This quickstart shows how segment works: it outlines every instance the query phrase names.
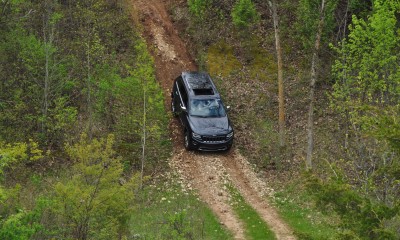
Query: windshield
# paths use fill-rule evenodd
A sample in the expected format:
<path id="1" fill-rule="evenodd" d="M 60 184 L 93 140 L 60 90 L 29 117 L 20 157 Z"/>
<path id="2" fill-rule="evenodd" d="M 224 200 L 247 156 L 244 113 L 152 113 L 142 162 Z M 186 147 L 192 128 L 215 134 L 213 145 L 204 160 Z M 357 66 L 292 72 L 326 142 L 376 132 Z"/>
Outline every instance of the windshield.
<path id="1" fill-rule="evenodd" d="M 226 114 L 222 103 L 220 99 L 192 99 L 189 104 L 190 104 L 189 109 L 189 114 L 193 116 L 204 117 L 222 117 L 226 116 Z"/>

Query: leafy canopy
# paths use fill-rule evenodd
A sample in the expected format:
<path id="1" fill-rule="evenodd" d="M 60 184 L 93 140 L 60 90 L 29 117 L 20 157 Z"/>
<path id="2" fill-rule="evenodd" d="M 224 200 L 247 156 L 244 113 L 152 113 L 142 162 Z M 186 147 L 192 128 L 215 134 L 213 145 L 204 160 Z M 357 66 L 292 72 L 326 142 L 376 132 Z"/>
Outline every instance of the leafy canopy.
<path id="1" fill-rule="evenodd" d="M 136 177 L 125 180 L 122 175 L 123 167 L 120 159 L 113 150 L 114 136 L 110 135 L 105 139 L 95 140 L 89 141 L 86 135 L 82 135 L 80 142 L 72 146 L 67 145 L 66 150 L 68 154 L 75 163 L 71 177 L 68 181 L 56 183 L 55 188 L 56 193 L 55 202 L 57 207 L 54 209 L 62 222 L 58 225 L 66 227 L 62 230 L 71 237 L 81 239 L 91 238 L 96 239 L 116 239 L 118 234 L 121 234 L 132 211 L 132 203 L 136 186 L 135 181 Z"/>
<path id="2" fill-rule="evenodd" d="M 212 1 L 213 0 L 188 0 L 188 3 L 190 12 L 198 18 L 201 19 L 205 16 L 206 11 L 210 8 Z"/>
<path id="3" fill-rule="evenodd" d="M 400 54 L 400 32 L 398 21 L 396 17 L 400 12 L 400 2 L 396 0 L 392 0 L 386 1 L 379 0 L 374 1 L 373 14 L 366 20 L 353 16 L 353 21 L 349 28 L 350 32 L 349 36 L 337 50 L 339 57 L 333 65 L 333 74 L 336 79 L 332 96 L 334 107 L 342 113 L 347 113 L 351 123 L 361 129 L 365 134 L 386 140 L 395 149 L 400 151 L 400 70 L 399 66 Z"/>

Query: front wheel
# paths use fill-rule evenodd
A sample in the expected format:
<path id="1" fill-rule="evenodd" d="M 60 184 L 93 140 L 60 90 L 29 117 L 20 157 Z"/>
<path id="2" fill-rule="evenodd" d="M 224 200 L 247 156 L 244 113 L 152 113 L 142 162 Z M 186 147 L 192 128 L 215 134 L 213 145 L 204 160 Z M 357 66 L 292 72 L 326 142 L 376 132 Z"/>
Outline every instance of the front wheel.
<path id="1" fill-rule="evenodd" d="M 192 150 L 193 150 L 192 137 L 191 139 L 190 131 L 185 131 L 184 137 L 184 141 L 185 149 L 189 151 Z"/>
<path id="2" fill-rule="evenodd" d="M 232 144 L 228 145 L 225 151 L 228 152 L 232 149 Z"/>

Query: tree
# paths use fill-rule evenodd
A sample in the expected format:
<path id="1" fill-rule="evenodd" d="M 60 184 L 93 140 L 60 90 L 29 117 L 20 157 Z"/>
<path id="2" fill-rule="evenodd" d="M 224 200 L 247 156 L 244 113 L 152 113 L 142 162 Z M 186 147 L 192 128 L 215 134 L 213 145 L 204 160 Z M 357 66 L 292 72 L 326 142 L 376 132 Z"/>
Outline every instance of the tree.
<path id="1" fill-rule="evenodd" d="M 11 144 L 0 141 L 0 176 L 4 181 L 4 171 L 7 169 L 11 169 L 15 168 L 21 164 L 25 164 L 31 162 L 37 161 L 43 157 L 43 153 L 38 147 L 38 143 L 31 140 L 27 143 L 17 143 Z"/>
<path id="2" fill-rule="evenodd" d="M 134 77 L 140 79 L 142 84 L 143 92 L 143 103 L 142 101 L 143 108 L 141 126 L 142 124 L 142 135 L 141 139 L 142 151 L 140 173 L 141 173 L 140 178 L 140 188 L 142 188 L 143 182 L 144 169 L 144 165 L 146 160 L 146 142 L 148 134 L 148 122 L 147 124 L 148 118 L 148 103 L 149 99 L 148 92 L 150 88 L 151 81 L 155 79 L 154 71 L 151 66 L 153 62 L 151 57 L 146 50 L 146 45 L 145 47 L 144 41 L 140 41 L 136 47 L 138 53 L 137 60 L 137 68 L 133 72 Z M 154 125 L 158 128 L 158 123 Z"/>
<path id="3" fill-rule="evenodd" d="M 136 49 L 136 64 L 130 71 L 130 76 L 125 78 L 119 78 L 115 83 L 115 95 L 116 111 L 121 113 L 115 117 L 115 131 L 118 137 L 117 144 L 119 151 L 130 164 L 131 166 L 141 169 L 143 179 L 145 161 L 149 164 L 155 165 L 161 157 L 159 154 L 165 146 L 167 119 L 165 112 L 163 96 L 159 86 L 156 81 L 153 66 L 153 60 L 148 52 L 144 40 L 141 39 L 136 42 L 135 51 Z M 139 164 L 135 161 L 140 159 Z"/>
<path id="4" fill-rule="evenodd" d="M 74 114 L 76 109 L 70 105 L 70 91 L 66 84 L 71 81 L 68 77 L 68 56 L 61 56 L 57 38 L 59 25 L 62 16 L 57 10 L 57 3 L 48 0 L 37 3 L 28 3 L 24 1 L 12 1 L 10 5 L 10 15 L 5 28 L 2 32 L 2 39 L 0 43 L 1 63 L 4 67 L 1 71 L 0 97 L 1 101 L 0 106 L 0 127 L 1 137 L 8 141 L 25 141 L 26 137 L 39 140 L 41 144 L 47 148 L 57 148 L 63 145 L 64 134 L 70 129 L 67 125 L 74 122 Z"/>
<path id="5" fill-rule="evenodd" d="M 4 187 L 0 184 L 0 214 L 2 218 L 0 221 L 0 239 L 28 239 L 35 233 L 39 231 L 42 227 L 40 223 L 41 210 L 39 205 L 32 210 L 28 210 L 22 207 L 21 208 L 20 195 L 21 185 L 16 183 L 14 187 Z M 16 172 L 25 170 L 25 165 L 30 164 L 43 158 L 42 151 L 38 149 L 38 143 L 31 141 L 27 143 L 21 143 L 7 144 L 1 141 L 0 142 L 0 182 L 2 183 L 8 180 L 7 175 L 16 175 Z"/>
<path id="6" fill-rule="evenodd" d="M 126 233 L 126 226 L 132 211 L 132 203 L 134 196 L 134 192 L 137 187 L 135 177 L 125 180 L 122 175 L 123 167 L 121 162 L 121 158 L 116 156 L 116 152 L 113 150 L 114 136 L 110 135 L 105 139 L 96 139 L 90 140 L 84 133 L 79 143 L 72 146 L 67 145 L 65 149 L 75 164 L 69 180 L 55 184 L 56 195 L 54 200 L 55 204 L 54 210 L 61 221 L 58 226 L 63 226 L 64 229 L 58 229 L 64 232 L 64 236 L 79 239 L 116 239 Z"/>
<path id="7" fill-rule="evenodd" d="M 354 124 L 365 133 L 377 137 L 387 140 L 394 146 L 396 146 L 397 139 L 395 131 L 391 134 L 381 134 L 386 129 L 397 129 L 397 120 L 399 116 L 400 93 L 399 86 L 400 85 L 399 54 L 400 46 L 398 20 L 396 16 L 400 11 L 400 3 L 394 0 L 388 1 L 381 1 L 379 0 L 374 2 L 374 12 L 366 21 L 353 16 L 353 24 L 349 27 L 350 31 L 349 36 L 337 50 L 339 57 L 335 62 L 332 70 L 336 80 L 332 96 L 334 101 L 333 103 L 336 109 L 343 113 L 347 114 L 352 124 Z"/>
<path id="8" fill-rule="evenodd" d="M 260 17 L 255 7 L 254 3 L 250 0 L 237 0 L 234 6 L 233 7 L 231 14 L 234 25 L 240 28 L 246 28 L 260 20 Z"/>
<path id="9" fill-rule="evenodd" d="M 398 223 L 397 217 L 399 213 L 398 205 L 392 206 L 388 206 L 383 203 L 372 200 L 367 196 L 360 195 L 349 183 L 347 179 L 343 175 L 338 168 L 337 173 L 332 179 L 322 180 L 310 175 L 306 186 L 310 196 L 315 197 L 317 207 L 331 216 L 334 211 L 340 218 L 340 227 L 333 238 L 338 239 L 397 239 L 399 238 L 397 229 L 390 227 L 392 222 Z"/>
<path id="10" fill-rule="evenodd" d="M 315 45 L 316 38 L 318 34 L 321 16 L 321 0 L 299 0 L 299 6 L 297 11 L 298 22 L 296 28 L 304 48 L 312 53 L 313 52 L 312 48 L 316 46 Z M 331 0 L 325 1 L 324 8 L 324 20 L 323 27 L 321 31 L 321 38 L 323 42 L 331 41 L 332 33 L 336 26 L 340 24 L 336 22 L 335 16 L 338 3 L 338 0 Z M 344 18 L 342 21 L 346 24 L 348 10 L 346 10 L 344 14 Z M 344 30 L 348 26 L 343 26 Z M 347 4 L 346 7 L 347 9 L 349 4 Z"/>
<path id="11" fill-rule="evenodd" d="M 315 99 L 314 98 L 316 78 L 317 68 L 318 56 L 318 52 L 320 48 L 322 31 L 323 31 L 324 18 L 325 14 L 325 0 L 322 0 L 321 3 L 320 14 L 320 18 L 317 32 L 315 40 L 315 46 L 313 51 L 311 69 L 310 95 L 310 99 L 308 119 L 307 132 L 307 137 L 308 143 L 307 150 L 306 167 L 307 171 L 312 169 L 312 158 L 314 143 L 313 134 L 314 114 L 313 116 L 314 110 L 314 103 Z"/>
<path id="12" fill-rule="evenodd" d="M 285 106 L 284 93 L 283 77 L 282 54 L 281 43 L 280 38 L 279 21 L 276 2 L 275 0 L 271 1 L 268 1 L 270 7 L 271 13 L 273 19 L 275 35 L 275 44 L 277 56 L 278 74 L 278 83 L 279 117 L 279 141 L 280 149 L 283 149 L 285 146 L 285 109 L 284 104 Z"/>
<path id="13" fill-rule="evenodd" d="M 352 23 L 349 27 L 349 36 L 335 49 L 339 55 L 332 68 L 333 75 L 336 80 L 332 95 L 332 106 L 348 121 L 352 140 L 356 142 L 356 151 L 351 156 L 360 179 L 364 184 L 365 194 L 373 193 L 380 200 L 390 204 L 398 202 L 399 193 L 395 183 L 399 180 L 400 164 L 399 158 L 400 146 L 400 131 L 399 127 L 400 111 L 400 72 L 399 68 L 400 50 L 400 43 L 398 17 L 400 10 L 400 2 L 393 0 L 386 1 L 376 0 L 373 4 L 373 12 L 366 20 L 353 16 Z M 351 152 L 349 146 L 346 145 L 347 151 Z"/>
<path id="14" fill-rule="evenodd" d="M 209 8 L 211 6 L 212 0 L 188 0 L 189 9 L 193 15 L 194 14 L 197 18 L 201 19 L 204 17 L 205 13 Z"/>

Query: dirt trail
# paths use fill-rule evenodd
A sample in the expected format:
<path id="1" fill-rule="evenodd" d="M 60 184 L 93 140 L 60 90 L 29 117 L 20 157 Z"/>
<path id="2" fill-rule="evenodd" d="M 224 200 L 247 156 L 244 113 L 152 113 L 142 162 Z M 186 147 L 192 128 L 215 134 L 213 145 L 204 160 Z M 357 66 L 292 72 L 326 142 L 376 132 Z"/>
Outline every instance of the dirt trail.
<path id="1" fill-rule="evenodd" d="M 243 223 L 236 216 L 230 204 L 230 195 L 226 188 L 227 183 L 232 183 L 240 192 L 244 198 L 261 216 L 275 233 L 278 239 L 295 239 L 290 229 L 280 218 L 277 212 L 265 200 L 265 195 L 270 194 L 272 190 L 267 187 L 264 182 L 260 181 L 244 157 L 237 151 L 233 149 L 228 153 L 210 153 L 188 152 L 183 149 L 183 133 L 176 118 L 170 121 L 170 128 L 174 144 L 174 153 L 169 165 L 180 174 L 185 183 L 185 187 L 197 190 L 201 199 L 206 202 L 215 213 L 223 224 L 231 231 L 236 239 L 245 239 Z M 174 27 L 166 9 L 167 2 L 163 0 L 132 0 L 132 6 L 140 15 L 140 20 L 144 26 L 143 34 L 154 57 L 156 66 L 156 77 L 163 88 L 167 107 L 169 108 L 170 93 L 174 78 L 178 76 L 182 71 L 197 70 L 197 66 L 192 59 Z"/>

